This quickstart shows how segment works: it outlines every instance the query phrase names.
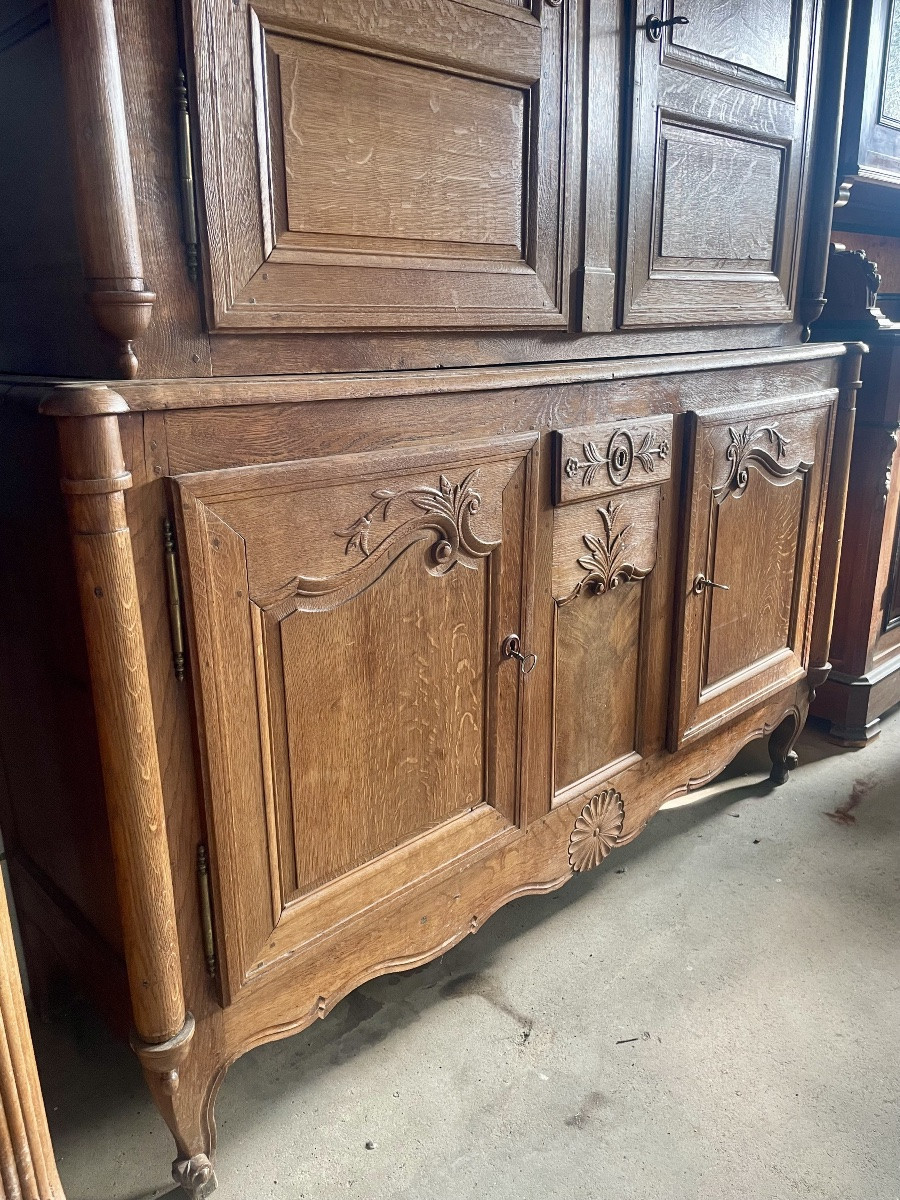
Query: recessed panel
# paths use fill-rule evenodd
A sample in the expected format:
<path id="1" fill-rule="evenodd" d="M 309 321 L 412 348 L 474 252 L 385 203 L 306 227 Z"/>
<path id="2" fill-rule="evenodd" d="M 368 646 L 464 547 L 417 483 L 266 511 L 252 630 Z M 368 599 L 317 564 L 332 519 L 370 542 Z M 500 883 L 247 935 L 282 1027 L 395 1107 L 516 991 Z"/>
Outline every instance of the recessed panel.
<path id="1" fill-rule="evenodd" d="M 708 687 L 750 667 L 774 653 L 791 646 L 792 612 L 802 529 L 804 479 L 800 477 L 785 485 L 777 486 L 751 466 L 746 490 L 741 496 L 727 495 L 714 515 L 715 548 L 713 578 L 730 590 L 712 589 L 706 682 Z"/>
<path id="2" fill-rule="evenodd" d="M 301 894 L 366 862 L 420 832 L 484 801 L 485 641 L 488 569 L 457 568 L 438 580 L 422 569 L 419 557 L 409 552 L 370 589 L 328 613 L 294 612 L 280 624 L 289 777 L 277 790 L 280 804 L 290 805 L 298 890 Z"/>
<path id="3" fill-rule="evenodd" d="M 783 152 L 777 147 L 686 127 L 663 124 L 662 171 L 659 253 L 661 258 L 699 259 L 772 265 L 775 244 Z"/>
<path id="4" fill-rule="evenodd" d="M 292 233 L 429 243 L 459 243 L 507 247 L 518 251 L 521 246 L 526 95 L 518 88 L 303 40 L 271 37 L 268 44 L 277 53 L 281 106 L 281 121 L 288 231 Z"/>
<path id="5" fill-rule="evenodd" d="M 892 6 L 886 42 L 884 76 L 881 111 L 883 123 L 900 126 L 900 5 L 895 1 Z"/>
<path id="6" fill-rule="evenodd" d="M 738 67 L 742 67 L 781 81 L 787 80 L 789 74 L 792 10 L 792 0 L 757 0 L 752 5 L 745 0 L 677 0 L 676 14 L 688 18 L 688 24 L 674 26 L 671 36 L 673 45 Z"/>
<path id="7" fill-rule="evenodd" d="M 584 592 L 557 610 L 555 716 L 555 787 L 556 793 L 629 754 L 635 750 L 642 583 L 623 584 L 604 596 Z"/>

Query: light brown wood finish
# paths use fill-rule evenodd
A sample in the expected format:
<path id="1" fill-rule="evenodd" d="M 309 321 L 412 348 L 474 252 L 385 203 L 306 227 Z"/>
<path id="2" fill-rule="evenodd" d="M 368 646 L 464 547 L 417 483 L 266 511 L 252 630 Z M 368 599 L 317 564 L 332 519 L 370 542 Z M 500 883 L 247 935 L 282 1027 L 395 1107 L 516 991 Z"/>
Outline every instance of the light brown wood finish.
<path id="1" fill-rule="evenodd" d="M 622 323 L 626 327 L 784 321 L 795 303 L 796 260 L 800 245 L 803 186 L 809 152 L 808 112 L 816 69 L 813 51 L 820 37 L 819 5 L 775 0 L 751 7 L 737 0 L 675 5 L 661 4 L 663 17 L 685 16 L 689 24 L 665 28 L 659 41 L 649 39 L 641 14 L 633 30 L 635 71 Z"/>
<path id="2" fill-rule="evenodd" d="M 0 385 L 2 592 L 7 598 L 0 639 L 1 747 L 11 784 L 0 808 L 39 995 L 62 965 L 121 1023 L 131 1007 L 144 1075 L 176 1142 L 175 1180 L 197 1197 L 215 1188 L 213 1099 L 228 1064 L 251 1047 L 307 1026 L 362 980 L 440 955 L 515 896 L 552 889 L 637 835 L 664 800 L 710 779 L 750 737 L 769 736 L 774 782 L 783 782 L 814 686 L 825 676 L 857 357 L 838 345 L 802 346 L 792 306 L 803 291 L 805 321 L 821 299 L 823 228 L 804 229 L 808 197 L 822 7 L 817 0 L 688 2 L 687 21 L 648 41 L 645 16 L 609 1 L 383 0 L 259 0 L 76 0 L 53 27 L 14 17 L 0 28 L 1 130 L 29 129 L 27 78 L 54 79 L 54 35 L 65 60 L 79 216 L 122 297 L 146 273 L 160 292 L 141 342 L 141 379 L 106 388 L 9 378 Z M 51 355 L 15 331 L 36 328 L 35 288 L 0 285 L 0 352 L 10 370 L 96 375 L 100 342 L 74 320 Z M 79 276 L 55 266 L 72 224 L 60 208 L 46 272 L 49 321 L 72 310 Z M 76 561 L 69 562 L 52 460 L 35 411 L 40 401 L 59 429 Z M 0 191 L 0 229 L 33 229 L 14 209 L 31 182 L 19 153 L 12 186 Z M 815 177 L 830 198 L 835 138 L 825 105 Z M 733 577 L 734 593 L 693 594 L 699 571 Z M 35 171 L 36 213 L 55 212 L 52 191 Z M 40 255 L 30 231 L 9 279 Z M 113 837 L 103 828 L 99 758 Z M 62 107 L 48 87 L 48 126 Z M 840 20 L 828 41 L 839 61 Z M 89 121 L 103 136 L 81 145 Z"/>
<path id="3" fill-rule="evenodd" d="M 196 79 L 205 205 L 210 225 L 210 325 L 214 329 L 565 327 L 568 294 L 561 267 L 570 98 L 565 86 L 573 44 L 569 6 L 473 6 L 445 0 L 438 6 L 382 4 L 377 20 L 350 0 L 325 6 L 318 0 L 272 0 L 258 7 L 219 0 L 189 5 L 191 34 L 197 53 Z M 207 56 L 229 61 L 230 71 L 213 77 L 205 67 Z"/>
<path id="4" fill-rule="evenodd" d="M 67 95 L 76 188 L 80 204 L 79 234 L 92 309 L 99 326 L 119 342 L 119 371 L 125 378 L 134 378 L 139 367 L 132 343 L 141 336 L 150 321 L 155 294 L 145 285 L 124 105 L 113 0 L 64 0 L 54 6 L 54 21 L 61 45 Z"/>
<path id="5" fill-rule="evenodd" d="M 62 488 L 67 496 L 101 749 L 136 1030 L 143 1042 L 163 1043 L 178 1035 L 185 1023 L 184 997 L 177 950 L 177 934 L 153 716 L 147 680 L 146 653 L 141 629 L 138 593 L 123 495 L 133 480 L 123 460 L 117 415 L 127 408 L 121 397 L 104 386 L 65 389 L 56 403 L 49 401 L 45 410 L 58 414 L 63 471 Z"/>
<path id="6" fill-rule="evenodd" d="M 65 1200 L 53 1153 L 34 1056 L 5 889 L 0 887 L 0 1036 L 0 1189 L 5 1200 Z"/>

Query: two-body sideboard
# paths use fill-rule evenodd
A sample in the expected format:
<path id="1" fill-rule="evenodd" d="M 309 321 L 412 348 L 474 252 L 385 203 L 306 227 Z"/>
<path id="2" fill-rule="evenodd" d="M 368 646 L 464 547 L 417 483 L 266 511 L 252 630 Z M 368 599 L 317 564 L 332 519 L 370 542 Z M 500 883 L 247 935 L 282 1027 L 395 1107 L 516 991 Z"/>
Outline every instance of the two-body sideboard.
<path id="1" fill-rule="evenodd" d="M 178 1144 L 174 1176 L 194 1196 L 213 1190 L 214 1094 L 230 1062 L 254 1045 L 304 1028 L 364 979 L 434 958 L 514 897 L 557 887 L 638 834 L 663 801 L 711 779 L 749 739 L 769 735 L 773 781 L 784 783 L 813 692 L 826 675 L 861 345 L 803 344 L 803 329 L 821 312 L 840 98 L 822 79 L 844 71 L 848 6 L 793 0 L 665 3 L 657 13 L 601 0 L 422 2 L 187 0 L 177 8 L 142 0 L 60 0 L 53 13 L 23 0 L 0 38 L 0 129 L 15 147 L 0 204 L 12 249 L 0 293 L 5 618 L 2 625 L 4 813 L 15 891 L 38 995 L 61 965 L 125 1022 L 155 1099 Z"/>

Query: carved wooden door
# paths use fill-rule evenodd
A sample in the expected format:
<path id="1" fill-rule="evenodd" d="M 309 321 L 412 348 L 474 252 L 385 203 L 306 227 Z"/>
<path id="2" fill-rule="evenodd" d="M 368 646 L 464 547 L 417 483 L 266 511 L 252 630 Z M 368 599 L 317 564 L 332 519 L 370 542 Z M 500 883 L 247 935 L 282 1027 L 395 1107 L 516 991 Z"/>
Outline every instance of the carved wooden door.
<path id="1" fill-rule="evenodd" d="M 212 329 L 507 328 L 521 326 L 563 326 L 568 279 L 563 264 L 563 202 L 569 122 L 566 91 L 577 0 L 382 0 L 376 5 L 350 0 L 193 0 L 187 5 L 195 67 L 201 186 L 208 225 L 209 321 Z"/>
<path id="2" fill-rule="evenodd" d="M 662 489 L 672 472 L 673 417 L 666 415 L 558 431 L 555 437 L 556 508 L 554 514 L 552 593 L 554 605 L 553 799 L 557 805 L 589 792 L 645 754 L 654 721 L 647 721 L 647 710 L 657 697 L 647 696 L 648 670 L 659 662 L 653 634 L 661 627 L 652 615 L 671 599 L 651 587 L 657 562 Z"/>
<path id="3" fill-rule="evenodd" d="M 532 534 L 535 434 L 501 439 L 360 454 L 180 476 L 175 482 L 191 611 L 202 751 L 207 779 L 209 833 L 226 997 L 299 945 L 491 842 L 514 834 L 518 818 L 520 705 L 527 682 L 518 662 L 504 656 L 504 642 L 514 633 L 527 654 L 526 557 Z"/>
<path id="4" fill-rule="evenodd" d="M 639 4 L 634 39 L 634 81 L 625 241 L 625 281 L 621 322 L 628 327 L 709 325 L 789 321 L 794 303 L 803 189 L 809 150 L 808 121 L 811 47 L 817 35 L 817 0 L 664 0 Z"/>
<path id="5" fill-rule="evenodd" d="M 806 674 L 814 597 L 814 587 L 825 496 L 825 465 L 832 431 L 833 392 L 762 405 L 688 415 L 691 457 L 680 590 L 680 617 L 670 734 L 670 749 L 710 731 Z"/>

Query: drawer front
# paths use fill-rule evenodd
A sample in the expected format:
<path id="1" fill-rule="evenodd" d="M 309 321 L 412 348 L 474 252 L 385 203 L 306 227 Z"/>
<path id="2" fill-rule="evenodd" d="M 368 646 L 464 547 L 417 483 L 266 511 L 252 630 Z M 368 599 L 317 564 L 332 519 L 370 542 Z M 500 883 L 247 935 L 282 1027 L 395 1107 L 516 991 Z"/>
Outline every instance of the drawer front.
<path id="1" fill-rule="evenodd" d="M 653 41 L 642 22 L 635 30 L 635 72 L 627 201 L 625 281 L 621 323 L 627 327 L 719 325 L 790 321 L 794 300 L 797 247 L 807 155 L 811 50 L 817 27 L 817 0 L 734 0 L 713 4 L 706 0 L 664 1 L 661 16 L 686 18 L 685 23 L 669 26 Z"/>
<path id="2" fill-rule="evenodd" d="M 563 212 L 569 113 L 566 95 L 575 0 L 562 6 L 444 0 L 437 4 L 389 0 L 374 7 L 346 1 L 327 5 L 318 0 L 192 0 L 191 12 L 211 288 L 209 319 L 213 329 L 284 330 L 386 328 L 502 328 L 564 325 Z"/>
<path id="3" fill-rule="evenodd" d="M 535 435 L 519 435 L 503 439 L 335 457 L 181 476 L 176 483 L 191 611 L 202 742 L 206 766 L 212 863 L 221 905 L 225 995 L 230 996 L 270 964 L 316 936 L 512 830 L 518 821 L 518 740 L 520 692 L 526 676 L 503 653 L 504 640 L 516 632 L 526 648 L 524 551 L 528 543 Z"/>
<path id="4" fill-rule="evenodd" d="M 815 573 L 823 515 L 835 392 L 744 408 L 688 415 L 689 468 L 676 627 L 679 633 L 670 727 L 670 749 L 711 731 L 805 674 L 814 598 Z"/>

